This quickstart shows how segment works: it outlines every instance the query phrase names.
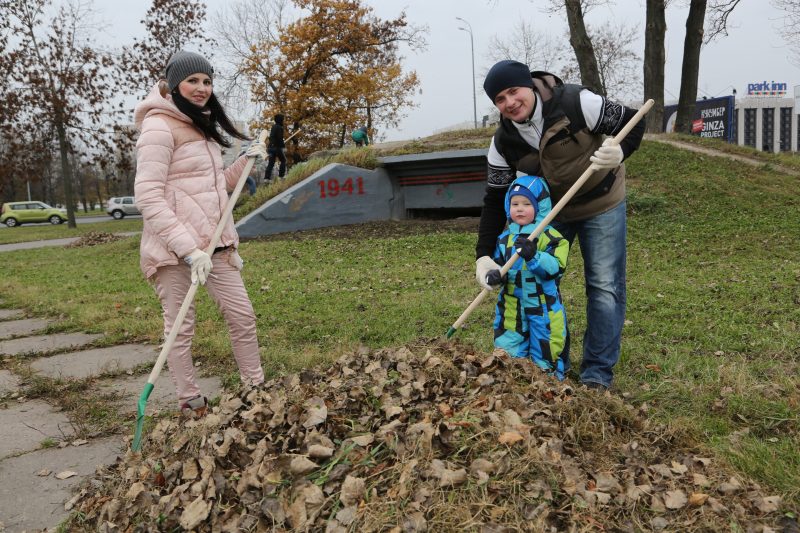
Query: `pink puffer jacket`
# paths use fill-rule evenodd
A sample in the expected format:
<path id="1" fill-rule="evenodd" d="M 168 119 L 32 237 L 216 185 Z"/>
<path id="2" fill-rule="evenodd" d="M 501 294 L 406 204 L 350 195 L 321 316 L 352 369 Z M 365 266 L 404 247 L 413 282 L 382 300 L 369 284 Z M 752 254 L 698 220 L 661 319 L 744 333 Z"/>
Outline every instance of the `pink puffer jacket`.
<path id="1" fill-rule="evenodd" d="M 169 95 L 162 96 L 157 84 L 143 102 L 136 106 L 134 118 L 136 126 L 141 133 L 137 143 L 137 165 L 135 181 L 136 204 L 143 216 L 144 224 L 140 250 L 140 267 L 147 278 L 151 277 L 160 266 L 175 265 L 197 248 L 206 250 L 228 201 L 227 191 L 234 188 L 248 159 L 243 156 L 223 171 L 220 146 L 215 142 L 207 140 L 186 115 L 180 112 Z M 238 236 L 230 219 L 217 246 L 238 246 Z"/>

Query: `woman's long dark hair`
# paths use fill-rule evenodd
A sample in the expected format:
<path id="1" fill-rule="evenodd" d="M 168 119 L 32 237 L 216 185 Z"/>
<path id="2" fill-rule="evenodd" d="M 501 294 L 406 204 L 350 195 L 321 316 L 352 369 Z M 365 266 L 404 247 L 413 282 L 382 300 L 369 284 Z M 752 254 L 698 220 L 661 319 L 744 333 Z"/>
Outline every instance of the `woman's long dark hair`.
<path id="1" fill-rule="evenodd" d="M 201 130 L 207 139 L 212 139 L 223 147 L 230 147 L 231 143 L 223 137 L 219 130 L 218 126 L 229 135 L 244 140 L 250 140 L 250 138 L 238 131 L 225 112 L 215 95 L 212 93 L 205 107 L 201 108 L 193 104 L 181 95 L 177 87 L 172 92 L 173 101 L 180 111 L 189 117 L 197 128 Z"/>

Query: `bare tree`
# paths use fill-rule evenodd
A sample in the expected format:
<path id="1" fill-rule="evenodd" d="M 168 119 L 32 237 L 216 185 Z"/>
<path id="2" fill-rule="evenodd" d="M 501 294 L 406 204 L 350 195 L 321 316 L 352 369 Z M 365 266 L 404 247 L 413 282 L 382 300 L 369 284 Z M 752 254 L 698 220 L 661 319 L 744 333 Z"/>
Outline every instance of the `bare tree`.
<path id="1" fill-rule="evenodd" d="M 646 117 L 646 127 L 648 132 L 657 133 L 662 131 L 664 107 L 664 90 L 665 80 L 664 71 L 666 58 L 665 47 L 666 22 L 665 13 L 666 5 L 665 0 L 647 0 L 646 7 L 645 42 L 643 67 L 644 83 L 644 100 L 653 99 L 654 103 L 653 107 Z"/>
<path id="2" fill-rule="evenodd" d="M 538 28 L 534 28 L 530 22 L 522 20 L 516 23 L 511 32 L 504 33 L 500 36 L 496 35 L 490 39 L 486 58 L 493 64 L 504 59 L 512 59 L 522 62 L 533 70 L 541 70 L 555 73 L 563 64 L 562 60 L 565 50 L 561 40 L 553 38 L 550 34 L 543 32 Z"/>
<path id="3" fill-rule="evenodd" d="M 607 22 L 600 27 L 589 29 L 589 35 L 594 49 L 602 93 L 617 100 L 628 99 L 641 96 L 640 58 L 633 48 L 635 43 L 637 30 L 623 23 L 613 24 Z"/>
<path id="4" fill-rule="evenodd" d="M 704 42 L 708 43 L 716 38 L 728 35 L 728 20 L 729 16 L 741 0 L 710 0 L 707 7 L 708 9 L 705 34 L 704 35 Z"/>
<path id="5" fill-rule="evenodd" d="M 729 15 L 741 0 L 691 0 L 686 23 L 686 38 L 685 36 L 678 109 L 675 128 L 677 132 L 690 133 L 690 124 L 694 112 L 697 95 L 701 47 L 704 42 L 709 42 L 714 38 L 727 35 L 727 24 Z M 709 32 L 704 32 L 704 26 L 707 22 L 710 28 Z"/>
<path id="6" fill-rule="evenodd" d="M 675 128 L 677 132 L 690 133 L 690 125 L 694 111 L 697 93 L 700 62 L 700 51 L 703 40 L 705 15 L 707 4 L 706 0 L 691 0 L 689 12 L 686 21 L 686 31 L 684 45 L 678 108 Z"/>
<path id="7" fill-rule="evenodd" d="M 605 94 L 599 72 L 594 48 L 583 19 L 584 13 L 581 4 L 581 0 L 564 0 L 570 34 L 570 43 L 573 49 L 580 68 L 581 78 L 581 83 L 585 86 L 600 94 Z"/>
<path id="8" fill-rule="evenodd" d="M 780 10 L 784 11 L 785 15 L 782 20 L 782 25 L 781 32 L 787 43 L 790 43 L 792 47 L 792 54 L 791 59 L 793 64 L 800 67 L 800 3 L 796 0 L 772 0 L 773 6 Z"/>
<path id="9" fill-rule="evenodd" d="M 75 227 L 73 204 L 73 170 L 69 160 L 78 140 L 101 152 L 109 149 L 109 140 L 103 127 L 111 111 L 109 107 L 115 92 L 111 82 L 113 58 L 108 54 L 96 51 L 90 38 L 93 18 L 87 6 L 79 2 L 61 5 L 49 21 L 45 22 L 45 13 L 50 4 L 49 0 L 7 0 L 0 4 L 0 34 L 10 34 L 15 37 L 10 43 L 10 50 L 4 49 L 1 60 L 10 62 L 14 67 L 0 66 L 0 70 L 8 73 L 15 97 L 13 105 L 18 109 L 26 109 L 28 122 L 20 122 L 19 117 L 9 124 L 16 127 L 17 132 L 34 124 L 37 130 L 49 133 L 58 143 L 65 201 L 69 226 Z"/>
<path id="10" fill-rule="evenodd" d="M 217 53 L 223 65 L 217 74 L 226 107 L 239 116 L 246 114 L 257 115 L 263 108 L 264 102 L 251 102 L 252 88 L 250 78 L 244 71 L 254 45 L 265 42 L 278 42 L 281 32 L 292 19 L 292 4 L 290 0 L 233 0 L 211 18 L 211 32 L 218 44 Z M 251 109 L 249 104 L 255 104 L 255 109 Z M 265 59 L 271 62 L 275 57 Z M 266 76 L 266 72 L 261 73 Z"/>
<path id="11" fill-rule="evenodd" d="M 203 26 L 206 16 L 206 6 L 202 0 L 154 0 L 142 21 L 146 31 L 146 38 L 139 40 L 135 39 L 132 46 L 123 48 L 119 58 L 120 74 L 125 83 L 136 88 L 142 95 L 146 95 L 160 78 L 164 78 L 164 68 L 170 56 L 190 43 L 200 50 L 209 40 L 205 35 Z"/>

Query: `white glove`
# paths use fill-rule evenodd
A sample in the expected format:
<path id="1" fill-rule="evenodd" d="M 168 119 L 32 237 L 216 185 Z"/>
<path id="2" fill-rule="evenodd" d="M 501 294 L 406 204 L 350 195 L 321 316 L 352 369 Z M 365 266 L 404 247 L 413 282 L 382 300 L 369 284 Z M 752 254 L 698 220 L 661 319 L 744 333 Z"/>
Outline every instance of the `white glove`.
<path id="1" fill-rule="evenodd" d="M 201 249 L 197 248 L 183 259 L 191 268 L 191 281 L 194 285 L 199 282 L 202 286 L 205 284 L 208 276 L 212 269 L 212 261 L 210 256 Z"/>
<path id="2" fill-rule="evenodd" d="M 244 154 L 248 157 L 259 157 L 262 159 L 267 159 L 267 151 L 266 146 L 263 142 L 253 141 L 248 148 Z"/>
<path id="3" fill-rule="evenodd" d="M 228 259 L 228 263 L 235 268 L 240 271 L 242 270 L 244 265 L 244 261 L 235 249 L 234 251 L 230 253 Z"/>
<path id="4" fill-rule="evenodd" d="M 493 287 L 487 283 L 487 276 L 491 270 L 499 270 L 503 267 L 496 263 L 488 256 L 482 256 L 476 260 L 476 280 L 481 287 L 485 289 L 494 290 L 498 288 L 497 286 Z"/>
<path id="5" fill-rule="evenodd" d="M 595 153 L 589 158 L 597 170 L 606 169 L 613 169 L 619 166 L 623 159 L 623 152 L 621 148 L 618 144 L 613 144 L 613 139 L 609 137 L 605 139 L 601 147 L 597 149 Z"/>

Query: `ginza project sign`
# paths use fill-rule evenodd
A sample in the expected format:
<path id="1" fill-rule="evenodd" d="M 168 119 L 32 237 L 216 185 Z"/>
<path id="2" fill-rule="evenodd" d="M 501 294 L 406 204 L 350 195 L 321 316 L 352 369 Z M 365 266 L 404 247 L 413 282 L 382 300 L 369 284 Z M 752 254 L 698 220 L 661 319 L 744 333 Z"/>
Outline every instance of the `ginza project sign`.
<path id="1" fill-rule="evenodd" d="M 699 137 L 718 138 L 732 143 L 733 133 L 732 122 L 734 107 L 734 97 L 733 95 L 696 101 L 692 122 L 691 134 L 701 136 Z M 673 132 L 677 110 L 677 104 L 664 107 L 664 132 Z"/>

